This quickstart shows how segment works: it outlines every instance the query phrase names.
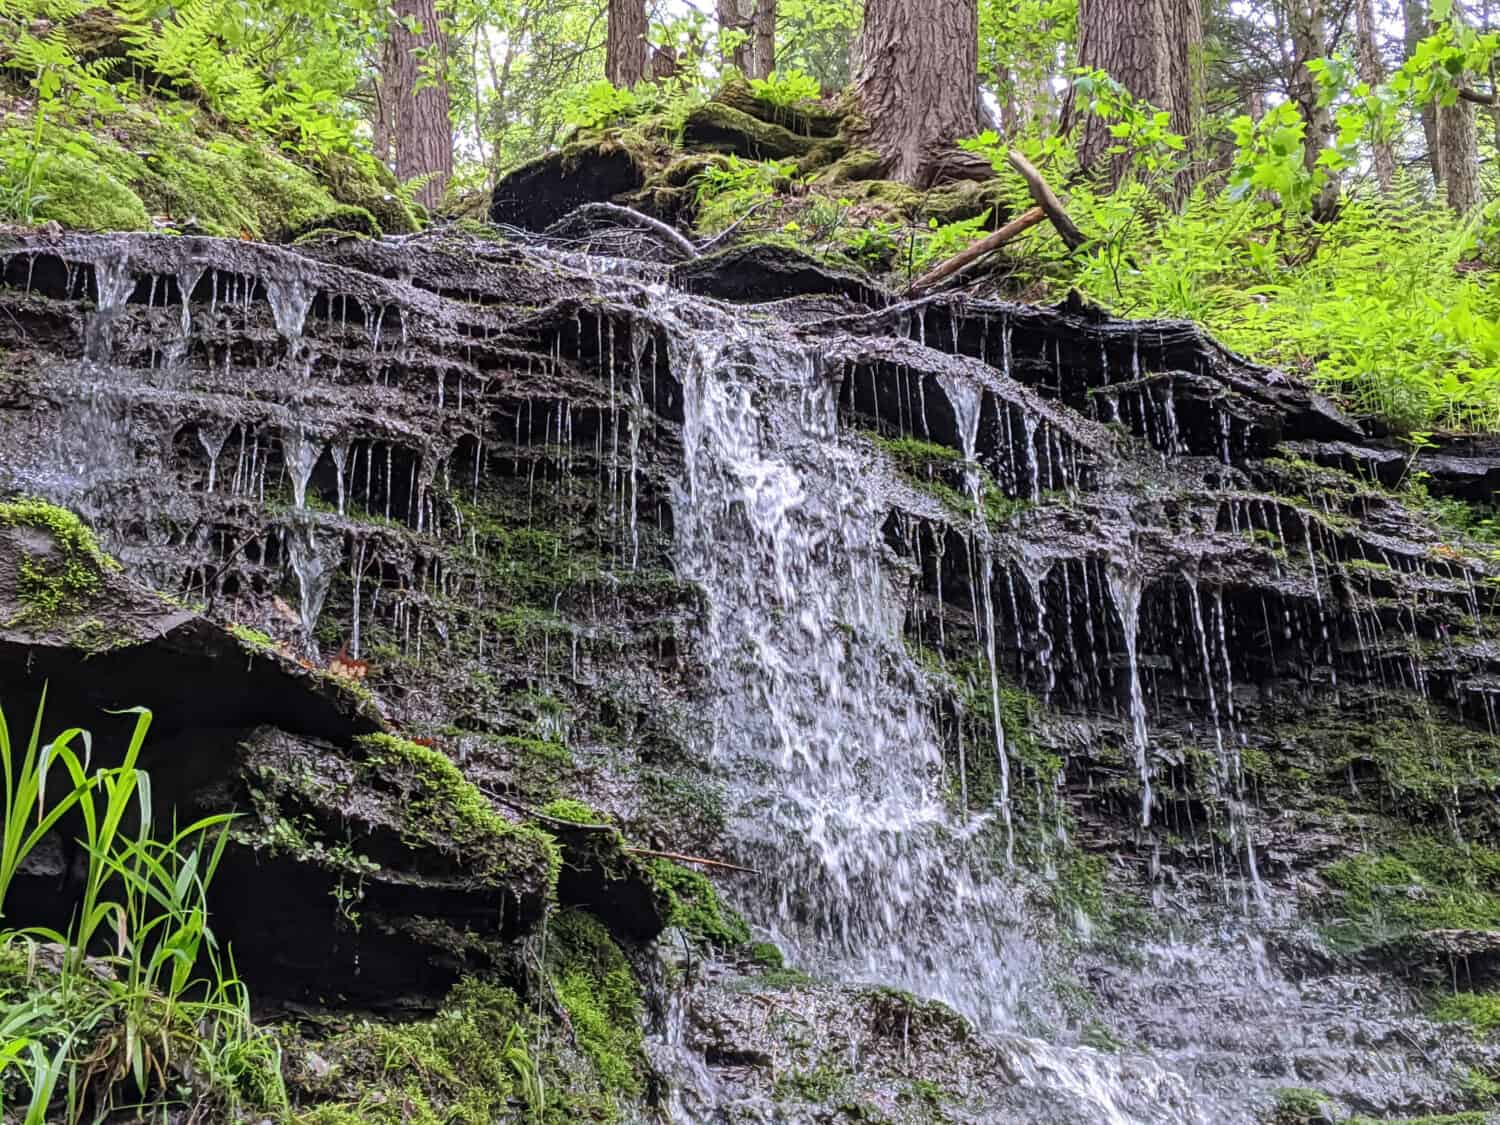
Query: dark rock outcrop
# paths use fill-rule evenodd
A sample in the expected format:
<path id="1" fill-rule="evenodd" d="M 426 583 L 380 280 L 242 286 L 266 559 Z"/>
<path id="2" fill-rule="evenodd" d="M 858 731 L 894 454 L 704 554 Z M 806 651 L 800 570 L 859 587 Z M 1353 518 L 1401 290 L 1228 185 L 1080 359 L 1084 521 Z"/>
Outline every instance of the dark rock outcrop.
<path id="1" fill-rule="evenodd" d="M 492 196 L 489 219 L 496 224 L 541 232 L 584 204 L 610 201 L 642 188 L 648 175 L 638 156 L 622 144 L 606 141 L 598 142 L 578 141 L 512 170 L 497 183 Z"/>

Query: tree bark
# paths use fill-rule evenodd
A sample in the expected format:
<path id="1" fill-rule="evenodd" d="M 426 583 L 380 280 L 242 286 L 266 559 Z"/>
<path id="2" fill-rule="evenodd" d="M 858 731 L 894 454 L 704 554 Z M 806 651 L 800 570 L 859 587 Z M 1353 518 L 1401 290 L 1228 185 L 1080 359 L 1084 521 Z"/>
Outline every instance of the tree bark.
<path id="1" fill-rule="evenodd" d="M 1475 106 L 1464 99 L 1458 99 L 1452 106 L 1439 106 L 1436 113 L 1437 165 L 1441 168 L 1440 181 L 1450 207 L 1459 215 L 1466 215 L 1482 202 L 1479 174 L 1479 156 Z"/>
<path id="2" fill-rule="evenodd" d="M 648 65 L 648 23 L 645 0 L 609 0 L 606 51 L 606 77 L 615 87 L 632 88 L 646 79 Z"/>
<path id="3" fill-rule="evenodd" d="M 755 0 L 717 0 L 717 20 L 721 32 L 741 32 L 745 38 L 720 54 L 723 64 L 737 69 L 743 74 L 753 77 L 753 24 L 755 11 Z"/>
<path id="4" fill-rule="evenodd" d="M 1377 40 L 1377 23 L 1373 0 L 1355 0 L 1356 44 L 1356 57 L 1359 77 L 1373 92 L 1385 79 L 1385 71 Z M 1395 177 L 1396 161 L 1393 147 L 1388 139 L 1377 137 L 1372 142 L 1372 162 L 1377 182 L 1382 193 L 1389 194 Z"/>
<path id="5" fill-rule="evenodd" d="M 1308 64 L 1330 54 L 1327 23 L 1322 0 L 1295 0 L 1288 8 L 1288 23 L 1293 52 L 1293 68 L 1290 93 L 1305 122 L 1304 147 L 1304 165 L 1310 173 L 1316 169 L 1322 151 L 1332 141 L 1334 128 L 1331 108 L 1320 103 L 1318 82 Z M 1314 215 L 1331 216 L 1334 212 L 1339 190 L 1337 178 L 1330 174 L 1313 206 Z"/>
<path id="6" fill-rule="evenodd" d="M 753 21 L 753 47 L 750 77 L 766 79 L 776 70 L 776 29 L 778 14 L 778 0 L 758 0 Z"/>
<path id="7" fill-rule="evenodd" d="M 1195 133 L 1202 99 L 1202 17 L 1200 0 L 1079 0 L 1079 65 L 1105 71 L 1136 99 L 1170 112 L 1172 130 L 1190 138 Z M 1105 154 L 1114 142 L 1107 122 L 1089 114 L 1079 121 L 1077 111 L 1070 105 L 1067 118 L 1082 128 L 1079 146 L 1080 166 L 1091 171 L 1103 169 Z M 1110 162 L 1109 181 L 1117 186 L 1130 164 L 1123 154 Z"/>
<path id="8" fill-rule="evenodd" d="M 1407 57 L 1412 57 L 1418 45 L 1429 33 L 1426 0 L 1403 0 L 1402 7 L 1404 26 L 1404 44 Z M 1419 113 L 1427 148 L 1428 161 L 1435 181 L 1439 186 L 1442 182 L 1442 170 L 1439 154 L 1436 108 L 1430 103 L 1421 107 Z"/>
<path id="9" fill-rule="evenodd" d="M 394 148 L 396 177 L 403 182 L 418 177 L 427 177 L 415 198 L 427 208 L 436 209 L 440 204 L 453 169 L 453 141 L 447 76 L 447 41 L 434 0 L 395 0 L 381 83 L 381 119 L 377 128 L 376 145 L 387 142 Z"/>
<path id="10" fill-rule="evenodd" d="M 1460 215 L 1466 215 L 1482 202 L 1479 169 L 1478 137 L 1475 104 L 1459 96 L 1451 106 L 1438 105 L 1436 116 L 1437 162 L 1441 168 L 1441 181 L 1449 206 Z M 1450 17 L 1457 25 L 1466 22 L 1464 8 L 1460 0 L 1454 0 Z"/>
<path id="11" fill-rule="evenodd" d="M 977 0 L 867 0 L 863 27 L 858 41 L 855 89 L 865 121 L 864 140 L 882 155 L 886 175 L 893 179 L 924 188 L 970 163 L 955 149 L 956 140 L 977 133 L 978 33 Z"/>

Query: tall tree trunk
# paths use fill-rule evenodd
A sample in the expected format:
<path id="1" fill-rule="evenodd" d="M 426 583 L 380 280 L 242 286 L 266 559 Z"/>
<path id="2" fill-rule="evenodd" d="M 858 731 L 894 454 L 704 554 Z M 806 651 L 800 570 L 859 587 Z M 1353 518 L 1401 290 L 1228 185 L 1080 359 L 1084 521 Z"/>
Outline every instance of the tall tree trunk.
<path id="1" fill-rule="evenodd" d="M 453 169 L 453 141 L 447 75 L 447 42 L 434 0 L 395 0 L 392 10 L 395 18 L 391 25 L 382 74 L 382 119 L 395 153 L 395 174 L 400 181 L 427 177 L 415 198 L 431 210 L 439 206 Z M 377 127 L 377 145 L 384 139 Z"/>
<path id="2" fill-rule="evenodd" d="M 606 51 L 606 77 L 615 87 L 630 88 L 646 79 L 648 63 L 648 23 L 645 0 L 609 0 Z"/>
<path id="3" fill-rule="evenodd" d="M 866 123 L 864 140 L 882 155 L 887 176 L 909 184 L 927 186 L 969 163 L 955 149 L 956 140 L 977 133 L 978 33 L 977 0 L 867 0 L 863 27 L 857 45 L 855 89 Z"/>
<path id="4" fill-rule="evenodd" d="M 1356 36 L 1356 56 L 1359 78 L 1373 90 L 1385 80 L 1384 66 L 1377 41 L 1377 23 L 1373 0 L 1355 0 Z M 1389 193 L 1394 180 L 1396 164 L 1393 146 L 1387 138 L 1377 137 L 1372 144 L 1373 165 L 1376 178 L 1382 193 Z"/>
<path id="5" fill-rule="evenodd" d="M 723 50 L 721 56 L 723 65 L 736 67 L 742 74 L 750 75 L 753 68 L 753 21 L 755 0 L 717 0 L 717 19 L 721 33 L 728 32 L 740 32 L 744 37 L 731 48 Z"/>
<path id="6" fill-rule="evenodd" d="M 1405 51 L 1408 58 L 1414 54 L 1419 43 L 1429 34 L 1428 11 L 1426 0 L 1402 0 Z M 1442 170 L 1439 152 L 1436 108 L 1431 102 L 1420 108 L 1420 118 L 1427 147 L 1427 156 L 1435 183 L 1442 184 Z"/>
<path id="7" fill-rule="evenodd" d="M 1202 6 L 1200 0 L 1169 0 L 1169 63 L 1171 128 L 1187 140 L 1187 163 L 1177 180 L 1177 194 L 1185 199 L 1190 192 L 1198 174 L 1197 162 L 1201 156 L 1197 135 L 1204 97 L 1203 27 Z"/>
<path id="8" fill-rule="evenodd" d="M 1105 71 L 1135 98 L 1170 112 L 1173 130 L 1189 137 L 1196 131 L 1202 84 L 1202 21 L 1200 0 L 1079 0 L 1079 65 Z M 1095 171 L 1103 167 L 1105 153 L 1115 143 L 1107 122 L 1089 114 L 1079 121 L 1075 107 L 1070 106 L 1064 115 L 1069 123 L 1083 127 L 1078 149 L 1082 167 Z M 1128 157 L 1121 156 L 1110 162 L 1109 181 L 1117 185 L 1128 167 Z"/>
<path id="9" fill-rule="evenodd" d="M 758 0 L 753 21 L 753 48 L 750 77 L 768 79 L 776 68 L 776 30 L 778 14 L 778 0 Z"/>

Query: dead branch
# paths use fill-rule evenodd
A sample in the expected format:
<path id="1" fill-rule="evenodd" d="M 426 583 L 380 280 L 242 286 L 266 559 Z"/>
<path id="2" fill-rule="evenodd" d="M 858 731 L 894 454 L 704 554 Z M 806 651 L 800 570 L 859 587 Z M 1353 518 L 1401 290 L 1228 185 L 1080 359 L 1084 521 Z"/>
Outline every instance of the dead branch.
<path id="1" fill-rule="evenodd" d="M 915 281 L 910 288 L 913 293 L 925 292 L 959 271 L 977 259 L 998 249 L 1032 227 L 1047 219 L 1046 211 L 1039 206 L 1030 209 L 1006 224 L 992 234 L 950 258 Z"/>
<path id="2" fill-rule="evenodd" d="M 754 874 L 759 874 L 759 870 L 722 861 L 706 858 L 634 847 L 628 847 L 624 849 L 629 854 L 696 864 L 722 869 Z"/>
<path id="3" fill-rule="evenodd" d="M 1070 250 L 1076 250 L 1087 242 L 1087 238 L 1068 216 L 1061 201 L 1036 168 L 1017 150 L 1010 150 L 1008 154 L 1009 163 L 1025 180 L 1035 202 L 1044 212 Z"/>
<path id="4" fill-rule="evenodd" d="M 597 219 L 609 220 L 618 226 L 626 226 L 652 233 L 689 259 L 697 257 L 699 252 L 692 242 L 674 228 L 663 222 L 629 207 L 603 202 L 594 202 L 580 205 L 552 227 L 558 227 L 569 219 L 581 217 L 586 220 Z"/>

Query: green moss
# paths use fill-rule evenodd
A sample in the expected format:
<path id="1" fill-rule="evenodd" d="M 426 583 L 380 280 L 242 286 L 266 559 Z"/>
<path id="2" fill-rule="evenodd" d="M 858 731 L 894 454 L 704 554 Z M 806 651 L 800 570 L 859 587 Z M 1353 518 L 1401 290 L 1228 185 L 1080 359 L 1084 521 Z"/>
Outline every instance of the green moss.
<path id="1" fill-rule="evenodd" d="M 780 1101 L 798 1101 L 823 1104 L 835 1101 L 848 1093 L 850 1086 L 850 1076 L 847 1072 L 826 1064 L 810 1069 L 791 1069 L 778 1075 L 773 1090 L 773 1097 Z"/>
<path id="2" fill-rule="evenodd" d="M 1360 855 L 1340 860 L 1324 868 L 1323 877 L 1342 893 L 1339 914 L 1328 926 L 1329 937 L 1340 945 L 1358 947 L 1417 930 L 1436 929 L 1500 929 L 1500 853 L 1484 847 L 1428 837 L 1414 837 L 1385 852 Z"/>
<path id="3" fill-rule="evenodd" d="M 52 550 L 37 553 L 21 548 L 16 586 L 21 609 L 7 623 L 45 628 L 82 611 L 99 592 L 105 572 L 119 570 L 119 564 L 103 552 L 92 532 L 74 513 L 36 498 L 23 497 L 0 505 L 0 527 L 28 528 L 44 532 L 51 538 Z"/>
<path id="4" fill-rule="evenodd" d="M 1434 1115 L 1405 1118 L 1385 1118 L 1377 1119 L 1359 1116 L 1346 1119 L 1343 1125 L 1489 1125 L 1491 1116 L 1482 1112 L 1462 1112 L 1456 1114 Z M 1280 1121 L 1274 1125 L 1283 1125 Z"/>
<path id="5" fill-rule="evenodd" d="M 782 970 L 786 967 L 783 953 L 779 947 L 770 942 L 752 942 L 747 949 L 747 955 L 752 962 L 769 970 Z"/>
<path id="6" fill-rule="evenodd" d="M 245 648 L 253 652 L 266 655 L 280 654 L 281 650 L 277 642 L 266 633 L 237 623 L 231 623 L 225 627 Z"/>
<path id="7" fill-rule="evenodd" d="M 551 836 L 533 826 L 514 823 L 499 817 L 488 801 L 442 752 L 386 734 L 373 734 L 357 740 L 367 754 L 369 766 L 403 793 L 402 808 L 407 834 L 426 843 L 462 853 L 470 876 L 484 882 L 501 882 L 536 871 L 545 872 L 546 886 L 554 887 L 561 867 L 561 855 Z"/>
<path id="8" fill-rule="evenodd" d="M 876 181 L 883 172 L 884 162 L 879 152 L 866 148 L 858 148 L 846 153 L 823 171 L 818 182 L 833 185 L 842 185 L 857 181 Z"/>
<path id="9" fill-rule="evenodd" d="M 610 823 L 610 818 L 580 801 L 566 798 L 560 798 L 543 805 L 538 811 L 544 816 L 577 824 L 592 825 L 605 825 Z"/>
<path id="10" fill-rule="evenodd" d="M 316 233 L 331 232 L 370 238 L 379 238 L 382 234 L 381 228 L 369 211 L 362 207 L 345 204 L 336 204 L 328 209 L 306 209 L 294 212 L 287 219 L 286 237 L 295 241 Z"/>
<path id="11" fill-rule="evenodd" d="M 537 1067 L 525 1028 L 525 1013 L 518 997 L 507 988 L 470 978 L 457 984 L 435 1018 L 404 1024 L 367 1022 L 318 1046 L 318 1052 L 334 1069 L 322 1082 L 338 1097 L 358 1100 L 323 1105 L 293 1118 L 296 1125 L 345 1125 L 346 1121 L 378 1125 L 486 1125 L 497 1120 L 512 1120 L 517 1102 L 538 1113 L 542 1107 L 542 1089 L 534 1081 Z"/>
<path id="12" fill-rule="evenodd" d="M 1488 993 L 1458 992 L 1444 997 L 1433 1010 L 1434 1018 L 1442 1021 L 1468 1024 L 1477 1036 L 1485 1037 L 1500 1028 L 1500 994 Z"/>
<path id="13" fill-rule="evenodd" d="M 665 859 L 653 859 L 646 866 L 650 878 L 668 902 L 665 918 L 667 925 L 679 927 L 693 936 L 723 948 L 745 946 L 750 940 L 749 927 L 742 917 L 722 904 L 715 889 L 705 876 Z"/>
<path id="14" fill-rule="evenodd" d="M 47 152 L 38 162 L 35 191 L 42 199 L 34 211 L 36 222 L 54 221 L 69 229 L 89 231 L 138 231 L 150 229 L 150 216 L 139 196 L 107 169 L 67 152 Z"/>
<path id="15" fill-rule="evenodd" d="M 612 1121 L 626 1100 L 639 1097 L 644 1089 L 645 1062 L 642 1050 L 641 1001 L 640 989 L 623 954 L 600 922 L 589 914 L 568 910 L 554 914 L 548 921 L 547 945 L 550 982 L 560 1005 L 566 1010 L 576 1044 L 594 1067 L 602 1089 L 604 1105 Z"/>
<path id="16" fill-rule="evenodd" d="M 722 103 L 709 102 L 695 108 L 687 115 L 683 130 L 683 142 L 692 148 L 729 153 L 751 160 L 781 159 L 804 156 L 820 144 L 815 139 L 798 135 L 783 126 L 760 120 L 741 110 Z"/>
<path id="17" fill-rule="evenodd" d="M 1305 1088 L 1283 1088 L 1276 1091 L 1275 1108 L 1267 1119 L 1267 1125 L 1307 1125 L 1311 1122 L 1325 1121 L 1332 1103 L 1329 1097 L 1319 1091 Z"/>
<path id="18" fill-rule="evenodd" d="M 151 102 L 129 103 L 111 116 L 108 129 L 83 129 L 51 123 L 44 125 L 37 217 L 79 230 L 149 230 L 155 217 L 180 229 L 194 228 L 213 235 L 284 240 L 322 226 L 371 234 L 414 231 L 416 223 L 393 189 L 383 184 L 371 158 L 347 156 L 327 159 L 321 169 L 304 166 L 275 150 L 271 142 L 243 137 L 217 128 L 206 115 L 174 104 L 170 112 L 154 113 Z M 0 136 L 0 156 L 30 139 L 30 124 L 23 120 Z"/>

